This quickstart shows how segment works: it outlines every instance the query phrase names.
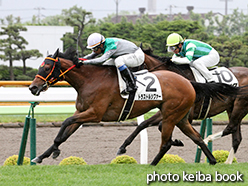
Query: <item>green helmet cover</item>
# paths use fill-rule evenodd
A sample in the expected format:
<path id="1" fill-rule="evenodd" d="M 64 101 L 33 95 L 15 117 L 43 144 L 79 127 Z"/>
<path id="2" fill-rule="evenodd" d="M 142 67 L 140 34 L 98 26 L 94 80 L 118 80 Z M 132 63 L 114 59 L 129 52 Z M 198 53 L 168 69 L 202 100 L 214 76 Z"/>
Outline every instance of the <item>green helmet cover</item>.
<path id="1" fill-rule="evenodd" d="M 173 46 L 178 45 L 178 44 L 183 42 L 183 40 L 182 36 L 176 33 L 174 33 L 170 34 L 167 38 L 167 45 L 165 46 Z"/>

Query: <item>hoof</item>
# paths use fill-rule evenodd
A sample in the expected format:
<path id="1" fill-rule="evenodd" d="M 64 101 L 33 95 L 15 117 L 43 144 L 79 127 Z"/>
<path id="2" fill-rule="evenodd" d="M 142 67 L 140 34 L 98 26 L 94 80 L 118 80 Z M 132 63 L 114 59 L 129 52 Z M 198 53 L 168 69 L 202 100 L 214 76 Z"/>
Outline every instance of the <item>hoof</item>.
<path id="1" fill-rule="evenodd" d="M 42 160 L 38 157 L 37 157 L 33 159 L 32 158 L 31 162 L 36 163 L 42 163 Z"/>
<path id="2" fill-rule="evenodd" d="M 172 143 L 173 146 L 184 146 L 183 142 L 180 140 L 175 139 Z"/>
<path id="3" fill-rule="evenodd" d="M 60 150 L 58 149 L 54 151 L 52 157 L 54 159 L 56 159 L 60 154 Z"/>
<path id="4" fill-rule="evenodd" d="M 117 153 L 117 155 L 121 155 L 126 153 L 126 149 L 122 148 L 120 148 Z"/>
<path id="5" fill-rule="evenodd" d="M 154 161 L 152 162 L 151 162 L 150 166 L 155 166 L 159 163 L 155 163 Z"/>
<path id="6" fill-rule="evenodd" d="M 218 162 L 215 161 L 217 160 L 210 162 L 210 165 L 214 165 Z"/>

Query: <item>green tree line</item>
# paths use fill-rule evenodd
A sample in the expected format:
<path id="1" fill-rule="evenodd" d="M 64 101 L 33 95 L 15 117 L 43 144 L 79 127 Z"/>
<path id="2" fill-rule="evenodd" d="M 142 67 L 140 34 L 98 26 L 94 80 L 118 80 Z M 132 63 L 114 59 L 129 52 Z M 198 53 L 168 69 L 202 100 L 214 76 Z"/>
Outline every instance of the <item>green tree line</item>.
<path id="1" fill-rule="evenodd" d="M 81 7 L 74 6 L 68 10 L 64 10 L 61 17 L 67 17 L 66 21 L 69 25 L 74 26 L 74 33 L 66 34 L 62 39 L 64 42 L 64 47 L 65 49 L 72 45 L 77 48 L 77 39 L 78 37 L 78 48 L 81 56 L 88 54 L 90 51 L 86 49 L 86 40 L 89 35 L 94 32 L 98 32 L 102 34 L 106 37 L 118 37 L 133 41 L 138 45 L 142 42 L 145 47 L 151 47 L 154 53 L 155 54 L 161 56 L 170 56 L 173 54 L 167 53 L 166 43 L 166 39 L 169 34 L 173 32 L 176 32 L 180 34 L 185 38 L 197 39 L 209 43 L 220 52 L 221 59 L 219 65 L 228 67 L 235 66 L 247 66 L 248 58 L 247 60 L 248 50 L 248 16 L 237 10 L 234 10 L 233 14 L 225 16 L 214 16 L 214 12 L 209 12 L 204 16 L 190 12 L 190 20 L 184 20 L 182 15 L 175 16 L 172 21 L 168 21 L 166 15 L 161 14 L 151 19 L 146 14 L 137 19 L 135 24 L 131 22 L 128 22 L 124 15 L 121 22 L 114 24 L 112 20 L 113 15 L 96 22 L 91 12 L 83 11 Z"/>
<path id="2" fill-rule="evenodd" d="M 74 33 L 67 33 L 61 39 L 64 43 L 64 50 L 70 46 L 73 46 L 79 50 L 79 55 L 83 56 L 92 51 L 86 49 L 86 42 L 89 35 L 94 32 L 98 32 L 102 34 L 106 37 L 117 37 L 126 39 L 132 41 L 138 45 L 142 43 L 145 48 L 148 47 L 152 48 L 154 54 L 161 56 L 171 56 L 172 54 L 167 52 L 166 44 L 165 42 L 168 35 L 173 32 L 176 32 L 180 34 L 185 38 L 197 39 L 211 44 L 220 54 L 221 58 L 219 65 L 228 67 L 235 66 L 248 66 L 248 16 L 237 10 L 234 10 L 232 14 L 224 16 L 216 16 L 212 11 L 203 16 L 190 11 L 190 20 L 184 20 L 183 15 L 179 14 L 169 21 L 168 22 L 167 15 L 160 14 L 152 19 L 150 19 L 147 13 L 138 18 L 135 23 L 128 22 L 126 17 L 124 15 L 121 22 L 115 24 L 111 21 L 114 15 L 110 15 L 100 20 L 96 21 L 91 12 L 85 10 L 80 7 L 74 6 L 70 8 L 63 10 L 60 15 L 46 17 L 45 19 L 39 20 L 34 15 L 32 22 L 22 23 L 20 26 L 20 20 L 16 19 L 15 25 L 12 17 L 7 20 L 10 26 L 17 26 L 16 34 L 27 25 L 45 25 L 62 26 L 67 25 L 74 27 Z M 4 51 L 5 56 L 0 56 L 0 58 L 10 62 L 9 67 L 11 69 L 11 60 L 21 59 L 19 51 L 25 51 L 25 46 L 27 43 L 18 35 L 19 41 L 23 45 L 19 45 L 14 43 L 10 45 L 5 41 L 0 40 L 0 51 Z M 9 36 L 7 30 L 4 30 L 4 34 Z M 15 44 L 16 48 L 11 48 Z M 15 29 L 11 27 L 10 30 Z"/>

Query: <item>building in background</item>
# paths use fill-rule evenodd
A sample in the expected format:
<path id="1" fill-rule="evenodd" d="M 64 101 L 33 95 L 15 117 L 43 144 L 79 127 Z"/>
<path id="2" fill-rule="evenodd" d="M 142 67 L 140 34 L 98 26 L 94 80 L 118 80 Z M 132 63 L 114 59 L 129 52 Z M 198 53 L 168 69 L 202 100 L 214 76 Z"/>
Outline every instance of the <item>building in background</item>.
<path id="1" fill-rule="evenodd" d="M 149 6 L 148 6 L 148 10 L 147 12 L 145 7 L 141 7 L 137 10 L 139 10 L 139 14 L 129 15 L 118 15 L 117 17 L 113 17 L 112 20 L 113 24 L 114 23 L 118 22 L 117 23 L 121 22 L 123 16 L 124 17 L 126 18 L 128 22 L 132 22 L 135 24 L 137 20 L 138 19 L 142 17 L 142 15 L 147 15 L 148 17 L 151 21 L 159 15 L 157 14 L 149 11 Z M 169 14 L 164 14 L 167 16 L 167 20 L 170 21 L 172 21 L 175 17 L 179 16 L 183 18 L 181 19 L 187 20 L 191 19 L 190 16 L 190 11 L 192 11 L 194 10 L 194 6 L 188 6 L 185 8 L 189 11 L 188 12 L 184 14 L 178 13 L 180 14 L 176 14 L 172 13 L 172 10 L 173 6 L 170 6 L 169 10 Z M 219 17 L 217 18 L 221 21 L 223 19 L 223 15 L 221 13 L 217 12 L 218 13 L 213 13 L 213 17 Z M 204 18 L 206 13 L 198 13 L 200 14 L 202 18 Z M 150 1 L 152 2 L 155 1 L 156 4 L 156 0 L 149 0 L 148 5 Z M 206 23 L 206 27 L 208 24 L 209 23 Z M 150 10 L 152 9 L 150 6 Z M 157 10 L 155 9 L 154 9 L 155 11 Z"/>
<path id="2" fill-rule="evenodd" d="M 156 0 L 148 0 L 148 13 L 156 13 Z"/>

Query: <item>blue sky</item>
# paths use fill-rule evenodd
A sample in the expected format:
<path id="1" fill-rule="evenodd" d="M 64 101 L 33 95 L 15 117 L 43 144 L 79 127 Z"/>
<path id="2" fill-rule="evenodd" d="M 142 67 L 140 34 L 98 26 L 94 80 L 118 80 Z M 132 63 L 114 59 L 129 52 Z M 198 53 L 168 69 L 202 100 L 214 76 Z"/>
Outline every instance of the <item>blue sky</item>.
<path id="1" fill-rule="evenodd" d="M 109 14 L 112 14 L 116 12 L 116 2 L 118 2 L 118 6 L 119 12 L 121 11 L 138 12 L 139 7 L 144 7 L 148 10 L 148 0 L 90 0 L 92 1 L 86 0 L 38 0 L 0 0 L 0 18 L 5 18 L 6 16 L 11 14 L 15 16 L 15 17 L 20 16 L 24 22 L 31 20 L 33 15 L 38 15 L 40 9 L 41 18 L 47 16 L 55 15 L 60 14 L 62 9 L 67 9 L 75 5 L 79 6 L 88 11 L 92 11 L 94 18 L 99 19 L 105 17 Z M 173 1 L 159 0 L 154 0 L 156 3 L 156 12 L 157 14 L 161 13 L 165 14 L 182 12 L 183 13 L 187 13 L 186 6 L 194 6 L 194 13 L 205 13 L 211 11 L 220 13 L 225 14 L 225 0 L 178 0 L 174 2 Z M 241 12 L 241 10 L 246 14 L 248 14 L 248 0 L 228 0 L 228 13 L 232 13 L 234 9 L 238 8 Z M 172 7 L 170 10 L 170 6 Z"/>

